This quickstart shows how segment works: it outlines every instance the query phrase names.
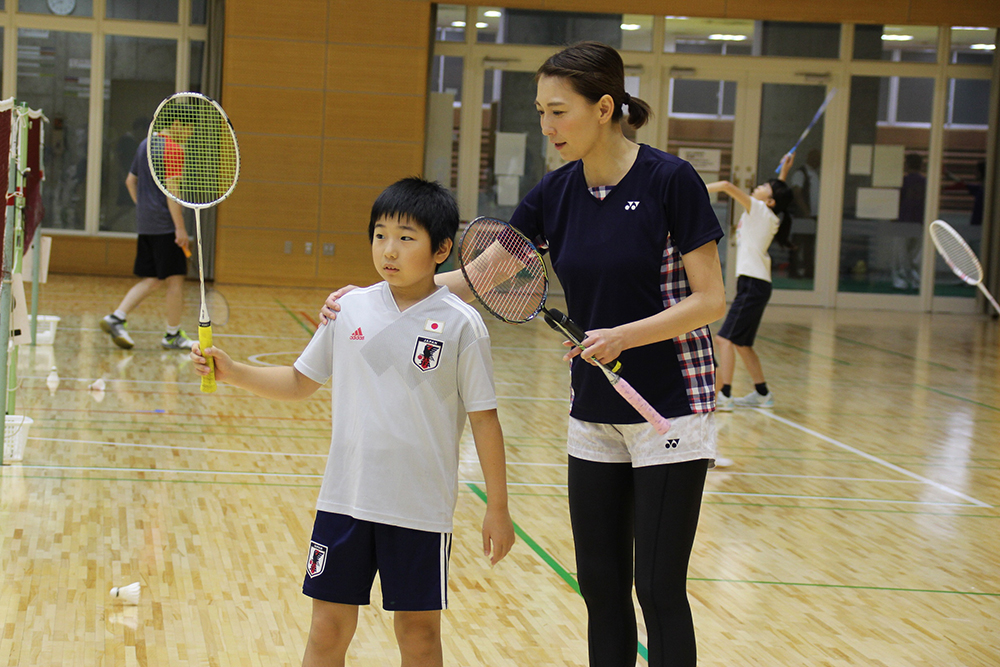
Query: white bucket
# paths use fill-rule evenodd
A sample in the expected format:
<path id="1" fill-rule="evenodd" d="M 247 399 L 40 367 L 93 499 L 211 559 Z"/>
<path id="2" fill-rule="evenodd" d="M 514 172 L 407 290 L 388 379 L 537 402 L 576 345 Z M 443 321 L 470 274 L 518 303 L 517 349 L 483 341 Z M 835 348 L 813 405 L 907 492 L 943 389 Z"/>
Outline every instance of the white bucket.
<path id="1" fill-rule="evenodd" d="M 19 415 L 6 415 L 5 423 L 3 464 L 22 461 L 30 427 L 33 422 L 31 418 Z"/>

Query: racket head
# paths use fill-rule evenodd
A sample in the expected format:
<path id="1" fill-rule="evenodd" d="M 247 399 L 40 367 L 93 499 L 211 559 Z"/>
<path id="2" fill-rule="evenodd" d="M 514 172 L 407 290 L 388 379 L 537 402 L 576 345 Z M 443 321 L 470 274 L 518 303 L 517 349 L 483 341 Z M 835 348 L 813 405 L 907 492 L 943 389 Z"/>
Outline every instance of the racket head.
<path id="1" fill-rule="evenodd" d="M 946 222 L 942 220 L 936 220 L 930 224 L 930 236 L 937 250 L 954 273 L 965 282 L 970 285 L 979 285 L 983 278 L 983 272 L 981 264 L 973 251 L 957 231 Z"/>
<path id="2" fill-rule="evenodd" d="M 505 322 L 518 324 L 529 321 L 541 311 L 547 297 L 548 283 L 546 269 L 541 254 L 530 240 L 505 221 L 481 215 L 469 224 L 459 244 L 458 253 L 462 274 L 476 298 L 492 315 Z"/>
<path id="3" fill-rule="evenodd" d="M 165 195 L 189 208 L 206 208 L 222 201 L 230 195 L 238 179 L 240 164 L 239 150 L 235 132 L 229 119 L 220 105 L 209 97 L 196 92 L 181 92 L 170 96 L 162 101 L 155 112 L 147 134 L 147 157 L 153 180 Z"/>
<path id="4" fill-rule="evenodd" d="M 230 310 L 228 302 L 225 296 L 215 288 L 210 288 L 206 293 L 205 297 L 207 310 L 211 317 L 211 322 L 213 326 L 224 326 L 228 323 L 230 315 Z"/>

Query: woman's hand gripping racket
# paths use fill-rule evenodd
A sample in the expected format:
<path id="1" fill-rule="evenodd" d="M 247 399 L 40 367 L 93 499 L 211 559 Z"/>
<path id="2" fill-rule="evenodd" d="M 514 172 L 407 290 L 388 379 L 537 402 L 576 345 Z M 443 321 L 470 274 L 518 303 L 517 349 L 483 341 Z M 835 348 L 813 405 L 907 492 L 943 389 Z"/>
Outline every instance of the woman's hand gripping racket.
<path id="1" fill-rule="evenodd" d="M 930 232 L 931 238 L 936 248 L 953 272 L 967 284 L 978 287 L 994 308 L 1000 315 L 1000 306 L 992 295 L 982 283 L 983 279 L 983 269 L 976 255 L 957 231 L 946 222 L 942 220 L 936 220 L 930 224 Z"/>
<path id="2" fill-rule="evenodd" d="M 166 98 L 156 110 L 147 135 L 147 155 L 153 179 L 166 196 L 195 211 L 200 288 L 199 341 L 201 352 L 212 346 L 212 330 L 205 284 L 200 210 L 217 204 L 229 196 L 236 184 L 239 172 L 239 150 L 234 130 L 226 114 L 217 102 L 199 93 L 181 92 Z M 208 393 L 216 390 L 214 370 L 202 378 L 201 391 Z M 208 357 L 210 368 L 213 361 Z"/>
<path id="3" fill-rule="evenodd" d="M 518 324 L 530 321 L 541 311 L 548 325 L 560 333 L 582 350 L 586 334 L 579 326 L 558 310 L 545 308 L 548 286 L 547 274 L 542 257 L 534 245 L 522 234 L 504 221 L 487 217 L 479 217 L 470 223 L 459 245 L 459 257 L 462 273 L 475 296 L 492 315 L 505 322 Z M 661 415 L 619 375 L 621 365 L 619 361 L 603 364 L 594 359 L 610 383 L 626 401 L 661 434 L 666 433 L 670 426 L 669 421 Z"/>

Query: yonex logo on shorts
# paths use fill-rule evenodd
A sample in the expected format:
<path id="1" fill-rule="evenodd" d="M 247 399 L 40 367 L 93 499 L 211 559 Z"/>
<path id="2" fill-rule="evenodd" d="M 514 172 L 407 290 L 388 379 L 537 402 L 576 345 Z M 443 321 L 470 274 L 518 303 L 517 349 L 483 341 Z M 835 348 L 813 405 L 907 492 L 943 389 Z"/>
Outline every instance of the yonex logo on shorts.
<path id="1" fill-rule="evenodd" d="M 638 206 L 640 202 L 638 201 L 628 201 L 624 208 L 626 209 L 624 210 L 635 210 Z"/>
<path id="2" fill-rule="evenodd" d="M 665 448 L 669 449 L 678 447 L 680 440 L 678 439 L 668 439 L 665 444 Z"/>
<path id="3" fill-rule="evenodd" d="M 328 548 L 311 540 L 309 555 L 307 565 L 307 575 L 311 578 L 315 578 L 323 573 L 327 559 Z"/>
<path id="4" fill-rule="evenodd" d="M 364 336 L 360 327 L 350 335 L 350 340 L 364 340 Z"/>

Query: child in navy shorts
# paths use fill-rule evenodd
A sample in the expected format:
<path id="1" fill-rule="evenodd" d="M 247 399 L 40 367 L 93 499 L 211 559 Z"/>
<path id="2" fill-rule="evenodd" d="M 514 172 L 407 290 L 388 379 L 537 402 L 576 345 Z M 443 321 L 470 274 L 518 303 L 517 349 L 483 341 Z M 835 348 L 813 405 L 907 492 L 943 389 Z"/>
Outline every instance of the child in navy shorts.
<path id="1" fill-rule="evenodd" d="M 374 202 L 369 227 L 373 262 L 383 281 L 343 297 L 350 306 L 336 321 L 322 324 L 293 366 L 261 368 L 235 362 L 215 346 L 202 352 L 197 344 L 190 354 L 200 375 L 209 373 L 206 357 L 214 357 L 216 378 L 265 397 L 289 400 L 307 398 L 332 377 L 332 440 L 307 557 L 303 593 L 313 598 L 313 614 L 303 665 L 342 665 L 357 625 L 359 605 L 367 605 L 376 572 L 380 577 L 384 609 L 391 610 L 403 664 L 442 665 L 441 612 L 448 605 L 448 566 L 458 485 L 459 443 L 467 415 L 486 483 L 488 501 L 482 530 L 484 553 L 495 564 L 507 554 L 514 542 L 513 526 L 508 512 L 503 437 L 497 415 L 488 332 L 477 311 L 434 281 L 435 270 L 449 256 L 460 217 L 453 197 L 441 185 L 409 177 L 390 186 Z"/>
<path id="2" fill-rule="evenodd" d="M 783 157 L 779 178 L 759 184 L 750 195 L 726 180 L 707 184 L 709 193 L 724 192 L 741 204 L 745 210 L 738 223 L 736 264 L 737 282 L 737 294 L 719 331 L 715 336 L 718 359 L 718 383 L 717 410 L 730 411 L 735 407 L 774 407 L 774 398 L 767 386 L 760 360 L 752 346 L 765 309 L 772 293 L 771 262 L 768 249 L 773 240 L 786 247 L 791 246 L 788 240 L 792 219 L 787 210 L 793 199 L 792 191 L 785 180 L 794 160 L 794 152 Z M 731 394 L 731 384 L 734 373 L 736 352 L 743 361 L 755 386 L 755 390 L 746 396 L 734 399 Z"/>

